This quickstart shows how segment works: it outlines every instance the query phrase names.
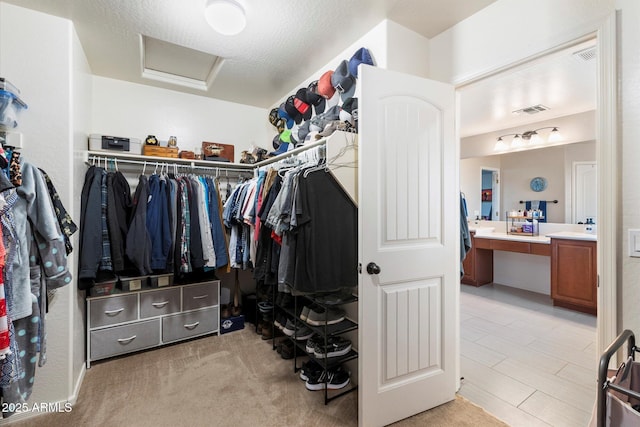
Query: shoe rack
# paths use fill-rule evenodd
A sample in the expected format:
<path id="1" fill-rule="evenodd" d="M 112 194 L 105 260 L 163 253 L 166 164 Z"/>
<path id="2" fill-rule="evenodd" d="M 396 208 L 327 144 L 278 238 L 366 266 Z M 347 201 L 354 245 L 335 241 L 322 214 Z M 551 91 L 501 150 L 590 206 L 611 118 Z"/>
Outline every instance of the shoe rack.
<path id="1" fill-rule="evenodd" d="M 293 296 L 290 304 L 282 304 L 277 297 L 274 290 L 274 318 L 279 315 L 283 315 L 292 320 L 296 331 L 303 327 L 309 328 L 315 335 L 319 336 L 324 344 L 323 348 L 327 349 L 330 341 L 334 338 L 343 336 L 358 329 L 358 323 L 347 317 L 337 323 L 329 324 L 329 311 L 337 308 L 342 309 L 351 304 L 357 304 L 358 300 L 356 295 L 351 294 L 339 300 L 329 301 L 322 300 L 313 296 Z M 304 361 L 311 359 L 321 366 L 325 374 L 347 362 L 358 358 L 357 350 L 352 347 L 346 354 L 334 357 L 318 357 L 307 352 L 307 339 L 297 340 L 295 333 L 287 338 L 293 342 L 293 367 L 294 373 L 298 373 L 302 367 Z M 324 320 L 322 325 L 313 325 L 301 320 L 300 315 L 305 306 L 308 307 L 312 306 L 319 307 L 324 310 Z M 338 389 L 328 389 L 326 382 L 323 388 L 325 405 L 335 399 L 356 390 L 358 385 L 353 383 L 353 375 L 348 383 L 345 387 Z M 274 332 L 273 349 L 277 349 L 275 333 Z M 353 340 L 350 341 L 353 347 Z"/>

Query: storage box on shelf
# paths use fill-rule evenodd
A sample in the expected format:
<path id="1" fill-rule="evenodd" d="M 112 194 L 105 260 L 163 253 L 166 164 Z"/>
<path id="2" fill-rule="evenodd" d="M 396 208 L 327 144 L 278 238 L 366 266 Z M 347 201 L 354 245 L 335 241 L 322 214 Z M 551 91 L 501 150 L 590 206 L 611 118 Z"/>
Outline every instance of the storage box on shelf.
<path id="1" fill-rule="evenodd" d="M 536 236 L 539 235 L 539 220 L 544 218 L 542 216 L 536 215 L 526 215 L 522 212 L 515 213 L 511 212 L 507 212 L 506 215 L 507 220 L 506 223 L 506 230 L 507 234 L 514 235 Z"/>
<path id="2" fill-rule="evenodd" d="M 143 155 L 148 156 L 160 157 L 173 158 L 178 158 L 179 154 L 179 149 L 175 147 L 165 147 L 149 145 L 143 145 L 142 148 Z"/>
<path id="3" fill-rule="evenodd" d="M 135 154 L 140 155 L 142 152 L 142 148 L 140 139 L 96 134 L 91 134 L 89 138 L 89 150 L 97 151 L 118 152 L 125 154 Z"/>
<path id="4" fill-rule="evenodd" d="M 18 126 L 18 117 L 21 111 L 27 108 L 27 104 L 23 102 L 15 91 L 0 89 L 0 130 L 10 130 Z"/>
<path id="5" fill-rule="evenodd" d="M 158 346 L 195 337 L 219 332 L 219 280 L 194 284 L 180 285 L 157 289 L 144 288 L 139 291 L 124 292 L 98 297 L 87 297 L 87 368 L 94 361 Z"/>

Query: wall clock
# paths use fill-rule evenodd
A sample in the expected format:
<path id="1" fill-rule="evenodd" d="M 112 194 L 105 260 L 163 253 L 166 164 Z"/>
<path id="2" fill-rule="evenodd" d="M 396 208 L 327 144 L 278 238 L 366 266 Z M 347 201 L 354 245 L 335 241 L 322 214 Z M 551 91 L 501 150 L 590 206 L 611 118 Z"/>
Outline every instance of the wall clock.
<path id="1" fill-rule="evenodd" d="M 531 179 L 530 183 L 530 187 L 533 191 L 538 192 L 540 192 L 546 189 L 547 185 L 547 181 L 545 178 L 541 177 L 535 177 Z"/>

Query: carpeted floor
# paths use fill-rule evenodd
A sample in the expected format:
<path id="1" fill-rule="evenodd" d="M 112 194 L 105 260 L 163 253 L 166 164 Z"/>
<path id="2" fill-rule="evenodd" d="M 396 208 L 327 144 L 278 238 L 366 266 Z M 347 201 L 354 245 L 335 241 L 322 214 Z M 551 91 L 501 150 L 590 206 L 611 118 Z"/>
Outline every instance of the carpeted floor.
<path id="1" fill-rule="evenodd" d="M 357 426 L 357 390 L 323 405 L 323 391 L 309 392 L 293 369 L 292 360 L 282 360 L 278 353 L 271 349 L 271 341 L 262 341 L 249 324 L 244 330 L 220 336 L 211 336 L 136 354 L 95 363 L 86 373 L 77 402 L 70 413 L 47 414 L 10 424 L 16 427 L 137 426 L 306 426 Z M 506 425 L 475 405 L 458 396 L 454 401 L 394 424 L 394 426 L 502 426 Z"/>

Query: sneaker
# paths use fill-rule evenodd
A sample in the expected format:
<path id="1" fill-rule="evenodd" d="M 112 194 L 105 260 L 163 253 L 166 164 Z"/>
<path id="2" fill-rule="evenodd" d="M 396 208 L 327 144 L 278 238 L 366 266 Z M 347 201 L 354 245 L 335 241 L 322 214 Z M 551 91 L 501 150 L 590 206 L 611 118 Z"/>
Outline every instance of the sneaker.
<path id="1" fill-rule="evenodd" d="M 312 330 L 303 324 L 300 324 L 292 335 L 292 337 L 296 340 L 300 341 L 301 340 L 306 340 L 312 337 L 314 333 Z"/>
<path id="2" fill-rule="evenodd" d="M 274 321 L 274 327 L 275 325 L 278 329 L 283 330 L 286 324 L 287 319 L 285 315 L 283 314 L 277 314 Z"/>
<path id="3" fill-rule="evenodd" d="M 299 376 L 302 381 L 307 381 L 311 378 L 315 378 L 319 377 L 323 370 L 323 368 L 314 360 L 311 359 L 306 362 L 302 364 Z"/>
<path id="4" fill-rule="evenodd" d="M 328 337 L 326 347 L 324 343 L 317 345 L 314 349 L 314 354 L 316 358 L 321 359 L 346 355 L 352 349 L 351 341 L 347 339 L 340 337 Z"/>
<path id="5" fill-rule="evenodd" d="M 315 326 L 319 326 L 335 324 L 340 322 L 345 319 L 345 312 L 339 309 L 333 308 L 326 309 L 318 306 L 310 310 L 306 322 L 311 325 Z"/>
<path id="6" fill-rule="evenodd" d="M 314 354 L 315 350 L 316 347 L 324 344 L 324 339 L 319 335 L 312 335 L 307 341 L 305 351 L 310 354 Z"/>
<path id="7" fill-rule="evenodd" d="M 301 320 L 306 321 L 309 313 L 310 311 L 310 307 L 308 306 L 304 306 L 299 316 Z"/>
<path id="8" fill-rule="evenodd" d="M 314 391 L 328 389 L 340 389 L 346 386 L 350 381 L 350 374 L 341 367 L 335 368 L 324 371 L 316 378 L 309 378 L 306 382 L 306 389 Z"/>
<path id="9" fill-rule="evenodd" d="M 282 330 L 283 333 L 288 336 L 292 336 L 295 332 L 296 330 L 296 326 L 294 321 L 290 319 L 287 319 L 284 327 Z"/>

